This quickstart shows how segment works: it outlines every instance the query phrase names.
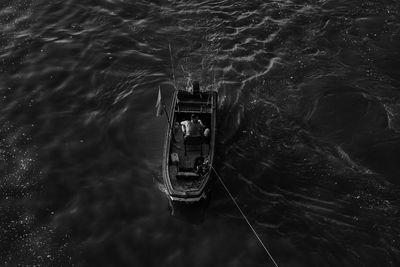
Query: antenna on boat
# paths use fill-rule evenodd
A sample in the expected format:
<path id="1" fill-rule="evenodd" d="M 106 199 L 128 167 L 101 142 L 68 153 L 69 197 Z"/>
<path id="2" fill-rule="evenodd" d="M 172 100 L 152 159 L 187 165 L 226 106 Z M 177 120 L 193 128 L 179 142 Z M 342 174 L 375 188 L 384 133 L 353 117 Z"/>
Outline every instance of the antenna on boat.
<path id="1" fill-rule="evenodd" d="M 172 129 L 172 125 L 170 120 L 168 112 L 166 108 L 166 106 L 163 102 L 162 105 L 162 107 L 165 113 L 167 120 L 168 123 L 171 129 Z M 159 85 L 159 90 L 161 90 L 161 88 Z"/>
<path id="2" fill-rule="evenodd" d="M 173 77 L 175 90 L 177 90 L 176 81 L 174 67 L 172 53 L 171 45 L 169 42 L 169 48 L 170 58 L 172 70 Z"/>
<path id="3" fill-rule="evenodd" d="M 169 127 L 171 130 L 171 134 L 174 141 L 175 141 L 175 136 L 174 134 L 172 125 L 168 111 L 167 111 L 165 103 L 162 100 L 161 91 L 161 87 L 159 84 L 159 89 L 157 101 L 156 106 L 157 112 L 157 116 L 161 116 L 164 112 L 166 116 L 166 117 Z"/>

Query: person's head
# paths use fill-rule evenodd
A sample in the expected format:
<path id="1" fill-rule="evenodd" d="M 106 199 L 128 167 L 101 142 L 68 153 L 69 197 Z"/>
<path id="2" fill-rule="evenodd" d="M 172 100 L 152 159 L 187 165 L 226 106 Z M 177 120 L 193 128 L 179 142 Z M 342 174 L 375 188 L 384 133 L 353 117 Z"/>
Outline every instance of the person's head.
<path id="1" fill-rule="evenodd" d="M 196 122 L 197 124 L 199 117 L 198 119 L 198 115 L 194 114 L 191 115 L 191 120 L 192 122 Z"/>

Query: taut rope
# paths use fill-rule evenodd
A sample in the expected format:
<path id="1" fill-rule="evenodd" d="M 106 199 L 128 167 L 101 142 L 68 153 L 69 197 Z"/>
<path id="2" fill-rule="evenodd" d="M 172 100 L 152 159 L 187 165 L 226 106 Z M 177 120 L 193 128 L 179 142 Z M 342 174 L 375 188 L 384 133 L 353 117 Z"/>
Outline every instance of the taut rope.
<path id="1" fill-rule="evenodd" d="M 255 230 L 238 204 L 229 190 L 226 186 L 222 179 L 215 169 L 211 166 L 212 169 L 227 192 L 234 203 L 249 226 L 256 237 L 276 267 L 278 267 L 278 265 L 274 259 L 271 254 L 268 250 L 263 242 Z"/>

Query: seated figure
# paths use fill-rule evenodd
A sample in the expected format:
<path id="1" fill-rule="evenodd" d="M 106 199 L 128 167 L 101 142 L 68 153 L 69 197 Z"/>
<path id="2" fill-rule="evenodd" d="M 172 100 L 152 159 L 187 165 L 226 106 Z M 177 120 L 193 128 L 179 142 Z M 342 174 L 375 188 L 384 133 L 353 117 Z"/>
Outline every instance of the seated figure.
<path id="1" fill-rule="evenodd" d="M 188 120 L 181 122 L 182 131 L 184 136 L 185 155 L 187 154 L 188 148 L 187 150 L 187 145 L 196 146 L 200 147 L 200 154 L 202 155 L 203 151 L 203 147 L 202 144 L 205 143 L 209 144 L 210 140 L 210 129 L 206 128 L 205 130 L 205 127 L 197 115 L 193 114 L 191 115 L 191 119 L 190 121 Z"/>
<path id="2" fill-rule="evenodd" d="M 201 121 L 202 120 L 199 120 L 198 116 L 194 114 L 191 115 L 191 120 L 188 120 L 181 122 L 182 130 L 183 133 L 185 138 L 188 136 L 194 137 L 198 136 L 202 136 L 205 127 Z"/>

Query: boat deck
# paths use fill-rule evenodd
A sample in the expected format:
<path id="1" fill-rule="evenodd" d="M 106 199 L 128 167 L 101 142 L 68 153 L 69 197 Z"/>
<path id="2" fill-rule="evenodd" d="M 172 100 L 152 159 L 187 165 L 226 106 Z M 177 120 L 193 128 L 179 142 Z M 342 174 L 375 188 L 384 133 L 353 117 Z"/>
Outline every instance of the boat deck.
<path id="1" fill-rule="evenodd" d="M 199 176 L 195 178 L 177 178 L 178 168 L 185 169 L 193 169 L 195 163 L 195 159 L 201 156 L 200 150 L 200 146 L 192 147 L 191 145 L 186 147 L 190 149 L 185 156 L 184 139 L 184 135 L 181 128 L 178 124 L 180 122 L 176 122 L 174 130 L 174 134 L 176 142 L 171 142 L 170 155 L 174 153 L 178 154 L 179 160 L 179 165 L 169 165 L 169 174 L 170 180 L 172 185 L 175 190 L 182 190 L 189 191 L 196 190 L 200 187 L 202 183 L 204 178 Z M 205 161 L 209 156 L 209 145 L 204 143 L 202 146 L 202 155 Z"/>

